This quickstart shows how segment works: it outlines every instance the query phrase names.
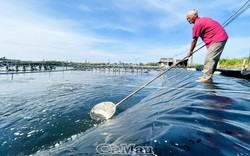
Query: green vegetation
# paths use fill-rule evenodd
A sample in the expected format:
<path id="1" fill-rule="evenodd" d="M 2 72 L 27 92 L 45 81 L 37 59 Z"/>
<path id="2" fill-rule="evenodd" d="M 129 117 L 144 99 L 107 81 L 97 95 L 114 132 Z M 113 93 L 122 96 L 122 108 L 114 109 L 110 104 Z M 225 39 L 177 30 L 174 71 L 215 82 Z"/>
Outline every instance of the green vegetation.
<path id="1" fill-rule="evenodd" d="M 5 62 L 9 64 L 23 64 L 21 63 L 30 64 L 34 64 L 38 63 L 43 64 L 50 64 L 60 66 L 70 66 L 79 65 L 83 66 L 99 65 L 112 65 L 110 66 L 117 65 L 136 66 L 157 66 L 161 65 L 157 62 L 141 63 L 126 63 L 122 62 L 116 63 L 95 62 L 86 62 L 88 61 L 82 62 L 74 62 L 62 61 L 52 60 L 34 61 L 27 61 L 19 60 L 7 59 L 4 57 L 2 58 L 0 58 L 0 62 Z M 224 68 L 224 67 L 229 68 L 239 68 L 243 67 L 243 62 L 245 58 L 246 60 L 246 65 L 248 65 L 248 61 L 249 61 L 247 57 L 242 57 L 244 58 L 235 58 L 229 59 L 221 58 L 219 62 L 219 67 Z M 198 64 L 194 63 L 193 64 L 189 64 L 189 66 L 199 66 L 202 64 Z"/>
<path id="2" fill-rule="evenodd" d="M 145 64 L 147 65 L 145 66 L 157 66 L 161 65 L 157 62 L 150 62 Z"/>
<path id="3" fill-rule="evenodd" d="M 239 58 L 225 59 L 224 58 L 220 59 L 219 64 L 220 67 L 236 68 L 240 68 L 243 66 L 243 62 L 245 58 L 247 60 L 246 63 L 247 64 L 248 64 L 248 58 L 246 57 L 243 58 Z"/>

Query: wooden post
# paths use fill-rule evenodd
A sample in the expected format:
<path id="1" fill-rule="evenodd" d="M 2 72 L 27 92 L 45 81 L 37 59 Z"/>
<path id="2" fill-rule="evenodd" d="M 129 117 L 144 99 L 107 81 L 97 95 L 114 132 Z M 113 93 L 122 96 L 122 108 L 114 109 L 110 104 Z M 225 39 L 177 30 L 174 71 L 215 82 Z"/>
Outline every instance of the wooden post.
<path id="1" fill-rule="evenodd" d="M 250 70 L 250 54 L 249 52 L 248 64 L 247 70 Z"/>

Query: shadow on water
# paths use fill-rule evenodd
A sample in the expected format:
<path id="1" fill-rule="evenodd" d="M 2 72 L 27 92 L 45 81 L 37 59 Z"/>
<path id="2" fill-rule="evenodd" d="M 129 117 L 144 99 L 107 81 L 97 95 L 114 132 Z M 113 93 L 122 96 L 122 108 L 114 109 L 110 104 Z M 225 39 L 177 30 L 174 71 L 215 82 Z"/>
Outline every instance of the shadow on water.
<path id="1" fill-rule="evenodd" d="M 21 144 L 22 145 L 30 146 L 34 148 L 35 155 L 122 155 L 126 154 L 133 155 L 152 155 L 201 155 L 250 155 L 250 124 L 249 120 L 250 114 L 250 80 L 226 77 L 219 75 L 215 75 L 213 82 L 205 83 L 198 83 L 194 81 L 202 74 L 197 72 L 182 70 L 171 70 L 155 84 L 146 88 L 133 97 L 125 103 L 119 106 L 117 112 L 113 118 L 103 123 L 98 123 L 91 120 L 88 113 L 94 104 L 105 101 L 110 101 L 117 102 L 146 82 L 151 79 L 154 75 L 138 75 L 133 78 L 129 75 L 103 75 L 103 81 L 92 75 L 84 75 L 84 79 L 91 80 L 91 83 L 86 84 L 77 80 L 74 85 L 71 80 L 70 84 L 65 83 L 63 88 L 61 83 L 54 85 L 49 85 L 45 92 L 41 95 L 23 99 L 22 107 L 18 106 L 16 112 L 28 113 L 24 117 L 29 117 L 26 122 L 23 118 L 18 118 L 10 117 L 14 111 L 5 112 L 1 110 L 1 116 L 7 115 L 1 121 L 1 130 L 4 134 L 2 140 L 7 140 L 1 151 L 8 153 L 9 145 L 18 147 L 15 138 L 9 139 L 11 137 L 20 137 L 25 136 L 23 139 L 16 138 L 19 142 L 28 141 L 40 144 L 32 146 L 30 142 Z M 20 130 L 23 125 L 31 130 L 24 131 Z M 33 129 L 38 131 L 38 135 L 33 135 Z M 34 138 L 30 140 L 26 137 L 30 134 Z M 11 101 L 12 105 L 19 103 L 16 101 Z M 25 147 L 21 147 L 17 151 L 25 150 Z M 45 96 L 48 98 L 40 98 Z M 29 152 L 21 152 L 25 154 Z M 7 101 L 11 99 L 4 99 Z M 26 106 L 30 107 L 28 110 Z"/>

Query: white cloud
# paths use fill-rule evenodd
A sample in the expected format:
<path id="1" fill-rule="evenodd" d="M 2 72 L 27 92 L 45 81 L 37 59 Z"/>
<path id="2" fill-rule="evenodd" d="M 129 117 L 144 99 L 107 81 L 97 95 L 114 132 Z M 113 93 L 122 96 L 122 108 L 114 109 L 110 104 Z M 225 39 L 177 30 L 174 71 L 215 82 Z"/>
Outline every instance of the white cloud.
<path id="1" fill-rule="evenodd" d="M 26 11 L 25 9 L 19 6 L 4 4 L 11 8 L 14 8 L 18 10 L 19 14 L 15 14 L 7 16 L 0 15 L 1 19 L 0 24 L 0 55 L 5 56 L 11 58 L 18 58 L 27 60 L 31 59 L 36 60 L 46 59 L 73 60 L 79 61 L 85 58 L 91 57 L 93 49 L 93 45 L 100 43 L 108 43 L 117 42 L 112 40 L 92 35 L 90 32 L 82 30 L 82 34 L 76 33 L 69 28 L 74 24 L 74 21 L 57 20 Z M 99 51 L 99 56 L 108 54 L 104 52 L 102 55 Z"/>
<path id="2" fill-rule="evenodd" d="M 35 3 L 26 5 L 26 4 L 13 3 L 6 1 L 0 1 L 2 8 L 0 11 L 0 56 L 28 60 L 56 59 L 60 60 L 77 61 L 83 61 L 86 59 L 95 62 L 95 61 L 104 62 L 111 61 L 116 62 L 120 61 L 127 62 L 137 60 L 140 62 L 149 62 L 158 61 L 163 57 L 173 57 L 177 54 L 183 53 L 177 57 L 180 58 L 184 57 L 190 45 L 190 37 L 191 27 L 186 21 L 186 13 L 189 9 L 196 8 L 200 9 L 200 14 L 206 14 L 217 17 L 221 19 L 226 15 L 222 12 L 225 10 L 229 13 L 239 8 L 240 3 L 234 6 L 230 5 L 238 1 L 232 0 L 204 2 L 195 2 L 176 0 L 136 0 L 129 3 L 125 0 L 111 0 L 103 2 L 98 1 L 101 5 L 93 5 L 92 3 L 68 4 L 67 9 L 77 9 L 81 12 L 77 18 L 69 16 L 63 16 L 59 18 L 35 9 L 30 9 Z M 248 53 L 249 36 L 239 37 L 242 33 L 240 29 L 234 30 L 237 28 L 229 27 L 239 34 L 236 39 L 235 35 L 229 35 L 234 37 L 228 41 L 223 57 L 243 57 Z M 206 51 L 205 49 L 196 54 L 194 60 L 203 63 Z M 62 10 L 52 10 L 59 16 Z M 112 18 L 104 14 L 113 15 Z M 46 8 L 48 12 L 53 9 Z M 13 14 L 8 14 L 10 9 Z M 245 20 L 245 24 L 249 24 Z M 124 32 L 127 36 L 123 36 Z"/>

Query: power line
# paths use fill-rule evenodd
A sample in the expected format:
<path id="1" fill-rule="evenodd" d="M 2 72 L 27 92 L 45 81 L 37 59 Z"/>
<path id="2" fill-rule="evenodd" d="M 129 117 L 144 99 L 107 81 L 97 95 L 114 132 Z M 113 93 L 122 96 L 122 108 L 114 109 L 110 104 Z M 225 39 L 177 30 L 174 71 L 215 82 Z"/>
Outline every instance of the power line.
<path id="1" fill-rule="evenodd" d="M 233 21 L 238 17 L 249 8 L 250 4 L 250 0 L 248 0 L 239 10 L 238 8 L 238 12 L 237 10 L 229 19 L 228 17 L 228 21 L 227 19 L 223 24 L 222 23 L 223 27 L 225 27 Z"/>

